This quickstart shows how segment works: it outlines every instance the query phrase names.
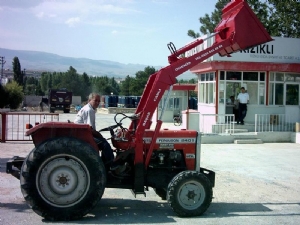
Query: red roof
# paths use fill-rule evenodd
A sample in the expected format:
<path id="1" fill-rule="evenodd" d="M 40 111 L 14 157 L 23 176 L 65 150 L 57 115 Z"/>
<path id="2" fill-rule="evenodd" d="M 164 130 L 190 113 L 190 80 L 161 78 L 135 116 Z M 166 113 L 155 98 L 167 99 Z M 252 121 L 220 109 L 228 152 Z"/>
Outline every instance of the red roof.
<path id="1" fill-rule="evenodd" d="M 200 63 L 194 67 L 190 70 L 193 73 L 197 73 L 210 71 L 219 70 L 243 71 L 267 71 L 286 72 L 294 72 L 299 73 L 300 71 L 300 64 L 296 63 L 279 63 L 247 62 L 239 62 L 217 61 L 213 61 L 211 62 L 206 62 Z"/>

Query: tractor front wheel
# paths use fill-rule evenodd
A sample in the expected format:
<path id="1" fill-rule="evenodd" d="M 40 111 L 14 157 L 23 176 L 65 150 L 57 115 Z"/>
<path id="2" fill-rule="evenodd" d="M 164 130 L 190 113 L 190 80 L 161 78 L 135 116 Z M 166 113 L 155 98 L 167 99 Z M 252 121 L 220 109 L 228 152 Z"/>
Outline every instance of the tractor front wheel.
<path id="1" fill-rule="evenodd" d="M 173 210 L 177 215 L 181 217 L 185 217 L 198 216 L 204 213 L 210 205 L 212 200 L 213 193 L 211 184 L 209 180 L 205 175 L 200 173 L 196 171 L 183 171 L 175 176 L 169 184 L 167 192 L 167 199 L 169 204 Z"/>
<path id="2" fill-rule="evenodd" d="M 24 162 L 21 171 L 20 181 L 21 183 L 21 190 L 28 205 L 38 214 L 48 220 L 72 220 L 79 219 L 88 213 L 97 203 L 102 198 L 106 183 L 106 174 L 105 169 L 98 152 L 86 143 L 76 139 L 67 137 L 51 139 L 43 143 L 31 151 Z"/>

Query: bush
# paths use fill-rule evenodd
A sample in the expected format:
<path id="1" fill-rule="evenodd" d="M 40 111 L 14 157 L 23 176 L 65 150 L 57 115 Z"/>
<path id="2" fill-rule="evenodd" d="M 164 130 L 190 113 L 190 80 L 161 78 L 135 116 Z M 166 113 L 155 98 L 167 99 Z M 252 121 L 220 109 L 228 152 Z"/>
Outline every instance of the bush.
<path id="1" fill-rule="evenodd" d="M 9 83 L 4 87 L 4 89 L 7 94 L 8 98 L 7 104 L 9 104 L 10 108 L 13 109 L 17 109 L 20 105 L 22 102 L 24 96 L 23 92 L 23 88 L 17 82 L 13 81 Z"/>

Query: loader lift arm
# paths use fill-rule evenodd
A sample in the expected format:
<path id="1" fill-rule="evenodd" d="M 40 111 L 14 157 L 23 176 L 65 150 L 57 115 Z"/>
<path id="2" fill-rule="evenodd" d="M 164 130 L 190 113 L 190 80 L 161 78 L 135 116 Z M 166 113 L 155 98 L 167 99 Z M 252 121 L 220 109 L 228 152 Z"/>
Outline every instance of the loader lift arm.
<path id="1" fill-rule="evenodd" d="M 172 54 L 167 58 L 170 64 L 150 76 L 147 83 L 135 113 L 139 119 L 132 122 L 129 128 L 132 132 L 134 137 L 131 143 L 131 147 L 135 149 L 135 189 L 135 193 L 143 193 L 144 184 L 143 180 L 144 174 L 144 170 L 147 170 L 155 143 L 162 124 L 160 119 L 157 121 L 150 147 L 146 153 L 144 150 L 143 135 L 146 129 L 149 129 L 151 125 L 151 119 L 165 91 L 171 88 L 176 82 L 176 77 L 183 73 L 217 53 L 223 56 L 227 56 L 234 52 L 238 51 L 271 41 L 272 39 L 267 32 L 264 27 L 250 8 L 245 0 L 233 0 L 224 7 L 221 21 L 215 29 L 215 33 L 211 36 L 215 36 L 215 42 L 209 47 L 193 55 L 186 57 L 181 57 L 181 55 L 190 50 L 203 43 L 205 39 L 198 39 L 180 49 L 176 50 L 174 45 L 171 42 L 168 46 Z"/>

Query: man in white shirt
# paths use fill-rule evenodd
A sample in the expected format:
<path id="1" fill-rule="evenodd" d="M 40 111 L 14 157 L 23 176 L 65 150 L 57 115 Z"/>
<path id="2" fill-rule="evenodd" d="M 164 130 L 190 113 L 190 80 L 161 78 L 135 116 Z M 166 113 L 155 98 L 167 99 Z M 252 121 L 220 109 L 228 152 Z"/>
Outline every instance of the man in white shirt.
<path id="1" fill-rule="evenodd" d="M 241 123 L 241 125 L 244 125 L 244 119 L 247 113 L 247 105 L 249 102 L 249 94 L 245 92 L 245 88 L 243 87 L 241 87 L 241 94 L 240 92 L 237 98 L 237 99 L 239 102 L 239 115 L 238 119 L 237 124 Z"/>
<path id="2" fill-rule="evenodd" d="M 77 123 L 88 124 L 91 126 L 93 136 L 100 150 L 102 150 L 102 154 L 104 161 L 110 165 L 110 169 L 116 171 L 116 173 L 121 173 L 126 169 L 126 165 L 120 165 L 116 162 L 114 160 L 114 156 L 113 151 L 110 145 L 107 141 L 96 129 L 96 125 L 95 121 L 96 115 L 96 111 L 100 103 L 100 95 L 96 93 L 91 93 L 89 96 L 87 104 L 79 110 L 73 123 Z"/>

